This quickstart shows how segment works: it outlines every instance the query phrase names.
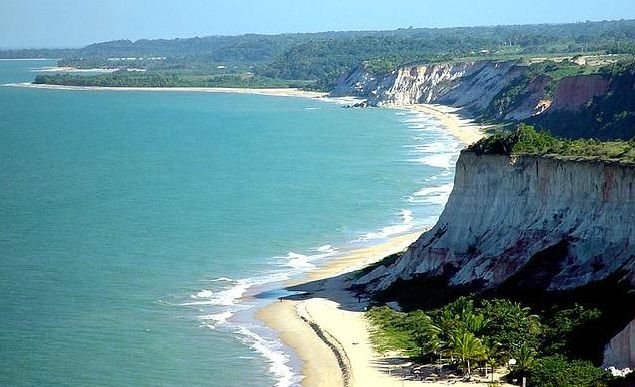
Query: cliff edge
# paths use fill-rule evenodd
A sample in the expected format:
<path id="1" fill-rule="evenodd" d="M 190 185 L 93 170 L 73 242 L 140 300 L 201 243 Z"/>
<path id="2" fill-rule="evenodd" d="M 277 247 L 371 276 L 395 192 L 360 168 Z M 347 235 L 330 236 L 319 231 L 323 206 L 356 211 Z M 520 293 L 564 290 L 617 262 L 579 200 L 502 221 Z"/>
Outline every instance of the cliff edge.
<path id="1" fill-rule="evenodd" d="M 454 187 L 446 206 L 436 225 L 412 244 L 403 256 L 390 265 L 380 266 L 357 281 L 370 292 L 384 291 L 394 285 L 407 292 L 410 284 L 428 278 L 442 278 L 449 286 L 468 287 L 477 291 L 502 288 L 526 291 L 551 292 L 570 290 L 607 280 L 635 290 L 635 165 L 616 162 L 564 159 L 546 156 L 517 156 L 485 154 L 464 150 L 458 159 Z M 616 335 L 605 349 L 605 365 L 635 366 L 635 347 L 631 346 L 633 334 L 633 322 L 617 334 L 628 321 L 619 321 L 620 327 L 611 334 Z M 630 310 L 631 320 L 635 311 L 633 305 L 623 305 Z"/>
<path id="2" fill-rule="evenodd" d="M 496 287 L 523 270 L 518 286 L 554 290 L 572 289 L 620 272 L 635 288 L 635 165 L 590 161 L 565 160 L 541 156 L 478 155 L 474 152 L 465 150 L 461 154 L 457 163 L 454 187 L 447 204 L 437 224 L 410 247 L 404 256 L 388 268 L 382 267 L 361 279 L 376 291 L 385 288 L 398 279 L 407 280 L 419 276 L 445 276 L 451 285 L 467 285 L 478 281 L 482 287 Z"/>

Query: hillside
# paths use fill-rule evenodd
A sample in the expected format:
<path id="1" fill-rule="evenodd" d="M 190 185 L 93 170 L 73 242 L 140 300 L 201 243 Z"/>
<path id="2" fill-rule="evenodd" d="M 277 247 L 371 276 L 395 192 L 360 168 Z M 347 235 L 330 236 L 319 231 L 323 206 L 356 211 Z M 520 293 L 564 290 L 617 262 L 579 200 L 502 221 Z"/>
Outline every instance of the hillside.
<path id="1" fill-rule="evenodd" d="M 610 56 L 577 57 L 573 58 L 561 58 L 557 61 L 547 60 L 522 61 L 518 60 L 495 61 L 491 60 L 433 64 L 411 64 L 378 75 L 366 65 L 359 65 L 341 78 L 331 94 L 335 96 L 353 95 L 367 100 L 371 106 L 404 106 L 421 103 L 438 103 L 461 108 L 468 114 L 486 122 L 524 121 L 549 130 L 556 135 L 569 138 L 630 139 L 635 135 L 635 61 L 618 61 Z"/>
<path id="2" fill-rule="evenodd" d="M 457 163 L 454 188 L 438 223 L 410 247 L 403 256 L 379 266 L 356 282 L 384 301 L 399 300 L 404 306 L 445 302 L 447 296 L 475 292 L 481 294 L 491 293 L 517 299 L 544 307 L 555 300 L 586 303 L 603 310 L 604 319 L 589 341 L 598 341 L 597 352 L 613 337 L 612 345 L 605 347 L 604 362 L 609 365 L 633 366 L 635 348 L 622 344 L 632 339 L 631 321 L 635 318 L 635 258 L 633 248 L 635 241 L 635 164 L 632 157 L 635 153 L 635 144 L 623 142 L 593 147 L 591 141 L 586 144 L 567 142 L 534 132 L 531 128 L 521 128 L 518 132 L 482 140 L 462 152 Z M 578 154 L 572 155 L 570 150 L 578 148 Z M 618 149 L 613 155 L 609 149 Z"/>
<path id="3" fill-rule="evenodd" d="M 385 71 L 413 61 L 433 63 L 471 60 L 515 58 L 539 55 L 543 56 L 572 55 L 578 53 L 635 54 L 635 19 L 565 24 L 549 24 L 448 28 L 411 28 L 388 31 L 362 31 L 309 33 L 270 35 L 213 36 L 178 39 L 140 40 L 136 41 L 122 40 L 92 44 L 79 49 L 61 50 L 16 50 L 0 51 L 0 58 L 23 57 L 61 57 L 60 65 L 84 68 L 98 67 L 117 68 L 141 68 L 154 71 L 203 75 L 253 72 L 257 76 L 277 79 L 313 81 L 316 88 L 328 91 L 335 83 L 339 76 L 355 65 L 364 62 L 375 71 Z"/>

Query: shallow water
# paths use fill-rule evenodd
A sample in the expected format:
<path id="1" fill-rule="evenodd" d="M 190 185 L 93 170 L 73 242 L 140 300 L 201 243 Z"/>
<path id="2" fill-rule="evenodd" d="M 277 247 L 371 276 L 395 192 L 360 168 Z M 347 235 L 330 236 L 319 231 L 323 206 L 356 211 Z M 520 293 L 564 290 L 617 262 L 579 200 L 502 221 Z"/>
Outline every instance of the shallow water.
<path id="1" fill-rule="evenodd" d="M 426 115 L 383 109 L 343 109 L 337 103 L 309 99 L 230 94 L 42 90 L 0 86 L 0 310 L 0 361 L 3 365 L 0 385 L 215 385 L 232 386 L 293 385 L 298 381 L 297 364 L 271 333 L 251 319 L 256 301 L 243 301 L 242 296 L 298 274 L 342 250 L 372 243 L 435 221 L 451 189 L 459 143 L 440 129 L 438 122 Z M 51 61 L 0 61 L 0 84 L 29 81 L 36 75 L 31 69 L 55 64 Z"/>

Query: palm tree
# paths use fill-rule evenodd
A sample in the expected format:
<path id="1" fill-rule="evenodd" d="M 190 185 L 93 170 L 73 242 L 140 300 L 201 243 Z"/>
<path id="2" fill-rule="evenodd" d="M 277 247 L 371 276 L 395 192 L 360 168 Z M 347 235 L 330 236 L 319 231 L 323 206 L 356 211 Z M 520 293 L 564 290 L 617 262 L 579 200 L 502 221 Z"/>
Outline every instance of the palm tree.
<path id="1" fill-rule="evenodd" d="M 468 312 L 461 316 L 460 320 L 462 324 L 468 332 L 474 333 L 475 335 L 479 335 L 486 328 L 489 323 L 489 321 L 482 313 L 476 314 L 472 312 Z"/>
<path id="2" fill-rule="evenodd" d="M 451 335 L 451 350 L 467 367 L 467 375 L 471 375 L 471 361 L 481 359 L 484 354 L 484 350 L 483 343 L 472 332 L 464 331 L 458 331 Z"/>
<path id="3" fill-rule="evenodd" d="M 424 344 L 424 349 L 426 353 L 432 354 L 436 357 L 437 355 L 440 364 L 442 360 L 442 353 L 445 343 L 440 339 L 438 334 L 434 335 L 430 336 Z"/>
<path id="4" fill-rule="evenodd" d="M 500 343 L 491 339 L 487 338 L 483 341 L 484 349 L 484 356 L 486 360 L 485 373 L 485 377 L 487 378 L 488 369 L 487 366 L 491 366 L 491 373 L 492 383 L 494 383 L 494 374 L 495 370 L 494 369 L 497 363 L 497 357 L 500 353 Z"/>
<path id="5" fill-rule="evenodd" d="M 531 369 L 535 362 L 536 350 L 530 346 L 523 344 L 511 353 L 516 361 L 516 369 L 517 369 L 524 373 Z"/>
<path id="6" fill-rule="evenodd" d="M 441 329 L 434 324 L 429 316 L 422 312 L 418 311 L 413 313 L 412 322 L 412 333 L 420 351 L 420 356 L 422 357 L 427 353 L 433 352 L 428 350 L 429 347 L 435 347 L 434 342 L 439 342 L 438 336 L 441 331 Z"/>

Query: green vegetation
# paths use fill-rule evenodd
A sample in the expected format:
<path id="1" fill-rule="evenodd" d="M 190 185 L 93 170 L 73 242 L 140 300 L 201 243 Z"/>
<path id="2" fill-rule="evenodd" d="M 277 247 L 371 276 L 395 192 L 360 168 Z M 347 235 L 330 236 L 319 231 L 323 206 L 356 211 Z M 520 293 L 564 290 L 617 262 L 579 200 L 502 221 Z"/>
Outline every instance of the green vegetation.
<path id="1" fill-rule="evenodd" d="M 521 124 L 515 132 L 498 132 L 489 137 L 485 138 L 470 146 L 468 150 L 481 154 L 524 155 L 537 155 L 561 158 L 572 158 L 590 160 L 598 160 L 614 162 L 635 163 L 635 138 L 628 141 L 619 141 L 603 142 L 593 139 L 566 140 L 555 137 L 547 131 L 536 131 L 532 126 Z"/>
<path id="2" fill-rule="evenodd" d="M 188 76 L 178 75 L 170 73 L 138 72 L 122 70 L 111 73 L 87 76 L 63 74 L 47 75 L 39 75 L 34 79 L 34 84 L 45 84 L 75 86 L 120 87 L 216 87 L 239 88 L 273 88 L 302 87 L 306 86 L 306 82 L 298 81 L 289 81 L 242 74 L 244 75 Z"/>
<path id="3" fill-rule="evenodd" d="M 528 382 L 530 385 L 546 387 L 592 387 L 607 386 L 611 378 L 608 373 L 596 367 L 589 361 L 576 360 L 570 361 L 566 357 L 559 355 L 538 359 L 528 374 Z"/>
<path id="4" fill-rule="evenodd" d="M 548 130 L 556 135 L 571 138 L 625 139 L 626 140 L 635 137 L 635 95 L 633 91 L 635 83 L 635 60 L 624 60 L 598 69 L 598 73 L 610 80 L 611 88 L 607 94 L 597 97 L 577 111 L 557 111 L 544 115 L 540 115 L 526 121 Z"/>
<path id="5" fill-rule="evenodd" d="M 504 59 L 537 56 L 574 55 L 580 53 L 635 54 L 635 20 L 620 20 L 556 25 L 551 24 L 510 26 L 429 29 L 423 28 L 411 28 L 388 31 L 327 32 L 317 33 L 266 35 L 216 36 L 166 40 L 122 40 L 92 44 L 81 49 L 55 50 L 22 50 L 0 51 L 0 57 L 63 57 L 59 65 L 83 68 L 141 68 L 149 71 L 210 76 L 217 75 L 253 73 L 257 77 L 290 80 L 314 81 L 312 88 L 328 90 L 338 78 L 352 67 L 365 61 L 373 72 L 383 73 L 403 64 L 417 61 L 434 62 L 446 62 L 470 59 Z"/>
<path id="6" fill-rule="evenodd" d="M 361 270 L 355 276 L 360 277 L 369 273 L 377 268 L 381 266 L 387 267 L 391 265 L 399 258 L 404 255 L 405 252 L 399 252 L 394 254 L 393 254 L 386 257 L 381 260 L 369 265 Z"/>
<path id="7" fill-rule="evenodd" d="M 499 118 L 504 117 L 505 113 L 514 109 L 522 100 L 523 93 L 529 93 L 528 89 L 533 82 L 544 83 L 545 93 L 545 97 L 549 98 L 553 98 L 560 80 L 566 77 L 582 75 L 588 75 L 600 72 L 600 66 L 582 66 L 568 60 L 564 60 L 557 62 L 550 60 L 520 66 L 521 72 L 519 76 L 493 98 L 487 110 L 482 115 L 487 118 Z"/>
<path id="8" fill-rule="evenodd" d="M 608 373 L 596 367 L 590 361 L 568 358 L 580 344 L 570 338 L 587 324 L 598 322 L 602 313 L 597 309 L 576 304 L 571 307 L 559 306 L 552 310 L 534 313 L 530 307 L 502 298 L 476 300 L 470 297 L 460 297 L 454 301 L 434 310 L 417 310 L 409 312 L 397 312 L 386 306 L 374 307 L 366 313 L 372 324 L 371 339 L 380 352 L 395 350 L 422 361 L 458 364 L 468 376 L 478 366 L 493 368 L 504 365 L 512 358 L 516 360 L 516 365 L 512 367 L 512 377 L 528 377 L 531 386 L 606 386 L 610 378 Z"/>

